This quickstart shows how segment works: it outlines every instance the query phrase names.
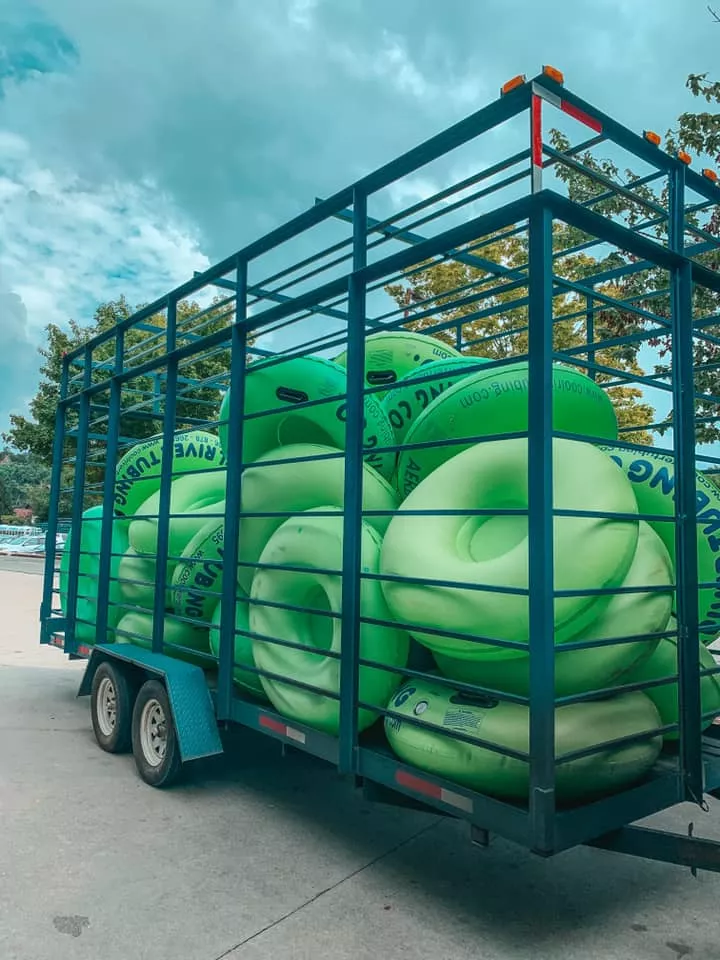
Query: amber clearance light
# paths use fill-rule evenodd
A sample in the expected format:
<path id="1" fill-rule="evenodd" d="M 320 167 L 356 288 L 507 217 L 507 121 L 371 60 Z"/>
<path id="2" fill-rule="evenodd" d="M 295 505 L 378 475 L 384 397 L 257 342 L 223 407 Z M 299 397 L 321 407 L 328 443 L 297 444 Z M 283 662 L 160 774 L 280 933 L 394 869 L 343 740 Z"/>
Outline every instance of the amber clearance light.
<path id="1" fill-rule="evenodd" d="M 526 77 L 524 74 L 520 74 L 505 83 L 501 88 L 500 92 L 501 96 L 504 95 L 521 86 L 526 82 Z"/>
<path id="2" fill-rule="evenodd" d="M 544 65 L 541 72 L 550 79 L 561 85 L 564 84 L 564 75 L 562 71 L 550 65 Z"/>
<path id="3" fill-rule="evenodd" d="M 661 137 L 653 131 L 647 130 L 643 132 L 643 137 L 649 142 L 655 146 L 659 146 L 661 142 Z"/>

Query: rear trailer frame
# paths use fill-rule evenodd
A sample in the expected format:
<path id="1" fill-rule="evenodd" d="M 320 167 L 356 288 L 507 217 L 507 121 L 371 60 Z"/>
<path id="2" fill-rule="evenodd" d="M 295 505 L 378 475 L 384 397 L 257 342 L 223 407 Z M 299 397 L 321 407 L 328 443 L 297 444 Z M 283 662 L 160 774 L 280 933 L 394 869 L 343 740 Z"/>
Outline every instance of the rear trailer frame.
<path id="1" fill-rule="evenodd" d="M 60 646 L 72 657 L 89 657 L 79 694 L 89 694 L 99 665 L 111 660 L 139 680 L 155 676 L 166 685 L 182 761 L 220 753 L 218 724 L 236 723 L 329 761 L 378 801 L 432 810 L 470 822 L 476 842 L 497 834 L 546 857 L 582 843 L 702 869 L 720 870 L 719 843 L 633 826 L 639 820 L 686 800 L 707 808 L 703 795 L 720 789 L 720 748 L 701 713 L 698 594 L 717 585 L 698 583 L 696 470 L 701 461 L 713 468 L 720 459 L 696 451 L 697 406 L 720 403 L 696 385 L 696 344 L 720 344 L 699 304 L 720 295 L 720 277 L 705 264 L 719 244 L 707 225 L 720 199 L 716 183 L 568 91 L 558 73 L 549 69 L 529 82 L 519 77 L 496 101 L 291 220 L 65 355 L 57 411 L 41 622 L 41 643 Z M 504 802 L 400 762 L 382 739 L 379 724 L 358 732 L 361 607 L 360 523 L 363 517 L 363 398 L 382 389 L 364 382 L 365 339 L 375 331 L 411 327 L 452 341 L 460 352 L 489 354 L 498 368 L 521 359 L 529 364 L 529 444 L 530 652 L 530 790 L 527 804 Z M 237 688 L 233 679 L 235 634 L 254 635 L 235 628 L 235 576 L 222 578 L 219 653 L 185 663 L 165 641 L 169 543 L 172 458 L 162 458 L 150 650 L 138 647 L 113 633 L 117 560 L 112 537 L 122 520 L 114 515 L 115 473 L 105 467 L 141 438 L 161 434 L 168 450 L 178 429 L 216 429 L 220 397 L 230 388 L 223 569 L 238 570 L 243 462 L 244 386 L 248 361 L 308 355 L 336 356 L 347 349 L 345 484 L 338 737 L 290 720 Z M 671 455 L 674 468 L 679 715 L 677 749 L 667 747 L 648 778 L 631 788 L 572 808 L 556 803 L 554 639 L 552 452 L 552 428 L 552 363 L 576 366 L 608 389 L 622 385 L 657 391 L 672 409 Z M 440 298 L 427 295 L 390 310 L 385 288 L 448 264 L 458 268 L 461 281 Z M 79 575 L 86 556 L 78 531 L 84 508 L 102 503 L 96 584 L 97 619 L 84 621 L 81 602 L 91 577 Z M 612 350 L 662 337 L 672 351 L 671 369 L 646 375 L 614 364 Z M 477 167 L 481 138 L 505 124 L 517 142 L 517 152 L 491 165 Z M 65 609 L 58 606 L 56 532 L 65 511 L 74 518 L 66 565 Z M 592 156 L 599 145 L 647 171 L 627 183 Z M 450 183 L 429 197 L 411 178 L 426 167 Z M 602 267 L 572 280 L 564 269 L 568 259 L 589 254 Z M 524 244 L 528 261 L 509 265 L 496 253 L 498 241 Z M 554 333 L 567 320 L 582 326 L 585 342 L 562 347 Z M 453 180 L 452 157 L 469 149 L 476 173 Z M 635 331 L 620 337 L 608 321 L 620 311 L 634 318 Z M 548 110 L 572 128 L 546 143 Z M 567 178 L 574 174 L 590 184 L 584 197 L 568 196 Z M 655 288 L 633 295 L 630 283 L 639 273 L 656 278 Z M 500 332 L 478 337 L 478 323 L 500 316 Z M 626 448 L 641 455 L 644 447 L 628 428 Z M 666 437 L 667 419 L 642 427 Z M 425 668 L 410 666 L 396 673 L 422 679 Z M 409 193 L 421 198 L 409 207 L 396 201 Z M 505 356 L 498 347 L 503 338 L 515 338 Z M 496 691 L 474 688 L 481 694 L 513 699 Z M 208 362 L 221 356 L 224 374 Z M 617 684 L 616 692 L 644 685 Z M 397 453 L 401 444 L 374 451 Z"/>

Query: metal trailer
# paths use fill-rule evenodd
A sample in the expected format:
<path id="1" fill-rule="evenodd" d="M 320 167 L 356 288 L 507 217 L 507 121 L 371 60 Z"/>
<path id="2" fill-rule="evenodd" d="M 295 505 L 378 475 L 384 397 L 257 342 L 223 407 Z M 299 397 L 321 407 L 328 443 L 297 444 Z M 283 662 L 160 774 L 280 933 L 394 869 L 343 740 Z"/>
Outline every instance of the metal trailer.
<path id="1" fill-rule="evenodd" d="M 636 134 L 566 89 L 561 72 L 549 67 L 529 82 L 522 75 L 505 85 L 496 101 L 313 207 L 65 355 L 57 417 L 40 643 L 58 645 L 72 657 L 89 657 L 79 695 L 93 695 L 93 714 L 104 710 L 119 735 L 106 749 L 127 748 L 133 723 L 139 773 L 150 783 L 168 783 L 183 763 L 222 752 L 219 728 L 238 723 L 331 763 L 372 799 L 464 819 L 477 843 L 499 834 L 545 857 L 582 843 L 701 869 L 720 870 L 720 844 L 634 825 L 637 821 L 685 800 L 708 810 L 704 796 L 720 788 L 720 751 L 709 716 L 701 716 L 700 681 L 699 646 L 698 591 L 716 591 L 716 582 L 698 583 L 695 470 L 715 468 L 720 459 L 696 451 L 695 430 L 719 399 L 696 384 L 697 377 L 720 366 L 712 357 L 693 367 L 701 349 L 719 345 L 717 307 L 703 313 L 701 305 L 720 297 L 720 278 L 707 257 L 719 249 L 713 222 L 720 193 L 713 171 L 694 172 L 687 155 L 666 153 L 653 133 Z M 467 691 L 530 704 L 530 789 L 527 804 L 503 802 L 402 763 L 384 741 L 381 721 L 359 735 L 358 722 L 360 551 L 363 396 L 382 388 L 364 385 L 364 343 L 368 332 L 409 327 L 451 339 L 462 353 L 483 354 L 502 341 L 514 343 L 493 365 L 529 360 L 529 483 L 531 685 L 528 699 L 456 683 Z M 219 397 L 231 388 L 224 566 L 236 570 L 241 506 L 243 403 L 247 361 L 257 357 L 334 356 L 348 348 L 347 420 L 341 634 L 340 729 L 337 738 L 288 719 L 233 687 L 235 577 L 223 580 L 220 654 L 202 668 L 171 656 L 163 638 L 172 459 L 162 459 L 152 650 L 119 643 L 108 628 L 114 469 L 103 470 L 140 436 L 162 435 L 167 450 L 177 429 L 218 425 Z M 556 803 L 556 766 L 590 750 L 554 756 L 555 705 L 592 699 L 593 694 L 554 697 L 552 443 L 551 363 L 574 365 L 607 388 L 626 384 L 663 399 L 667 409 L 650 428 L 674 459 L 675 479 L 680 715 L 677 746 L 666 745 L 651 775 L 633 788 L 570 808 Z M 64 498 L 70 497 L 75 527 L 85 506 L 103 503 L 94 646 L 76 639 L 80 537 L 72 537 L 67 611 L 58 608 L 55 535 Z M 432 265 L 459 265 L 462 282 L 448 291 L 398 305 L 384 289 L 420 275 Z M 645 374 L 613 364 L 611 347 L 656 344 L 660 337 L 672 353 L 670 368 Z M 133 704 L 138 691 L 150 691 L 163 760 L 160 775 L 148 765 Z M 569 319 L 584 333 L 582 343 L 563 347 L 553 338 L 556 325 Z M 528 255 L 525 263 L 504 263 L 496 245 L 516 241 Z M 588 254 L 588 275 L 568 279 L 567 258 Z M 632 333 L 613 334 L 613 317 L 632 318 Z M 483 321 L 496 317 L 500 330 L 478 337 Z M 98 687 L 115 698 L 113 716 L 99 700 Z M 421 679 L 427 669 L 415 663 L 399 673 Z M 574 307 L 569 313 L 554 309 L 558 297 Z M 570 199 L 567 179 L 585 186 Z M 641 455 L 646 446 L 628 440 L 625 446 Z M 641 292 L 633 292 L 632 279 L 642 276 Z M 221 357 L 221 373 L 205 364 Z M 488 161 L 504 145 L 504 159 Z M 636 172 L 621 179 L 623 164 Z"/>

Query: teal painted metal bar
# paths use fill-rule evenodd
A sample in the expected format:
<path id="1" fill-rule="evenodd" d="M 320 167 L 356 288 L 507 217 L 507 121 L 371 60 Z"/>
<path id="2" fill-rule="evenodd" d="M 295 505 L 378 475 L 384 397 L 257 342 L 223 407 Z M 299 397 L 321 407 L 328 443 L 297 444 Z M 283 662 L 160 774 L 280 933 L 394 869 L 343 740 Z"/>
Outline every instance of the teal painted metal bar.
<path id="1" fill-rule="evenodd" d="M 553 504 L 552 337 L 553 333 L 552 216 L 539 194 L 530 217 L 530 282 L 528 412 L 528 494 L 530 697 L 530 817 L 534 850 L 549 853 L 554 847 L 553 822 L 555 807 L 554 621 Z"/>
<path id="2" fill-rule="evenodd" d="M 222 585 L 217 713 L 220 720 L 230 719 L 232 715 L 232 694 L 235 653 L 236 596 L 241 510 L 241 497 L 247 352 L 247 262 L 238 256 L 236 268 L 235 319 L 232 330 L 230 362 L 231 378 L 230 388 L 229 421 L 227 426 L 228 448 L 226 452 L 227 481 L 224 524 L 223 575 Z"/>
<path id="3" fill-rule="evenodd" d="M 364 333 L 366 308 L 365 285 L 359 274 L 366 267 L 367 251 L 367 194 L 356 189 L 353 198 L 353 273 L 349 279 L 346 438 L 344 489 L 342 600 L 340 687 L 340 736 L 338 766 L 341 773 L 355 772 L 357 765 L 358 731 L 358 701 L 360 634 L 361 550 L 362 546 L 363 448 L 365 361 L 365 340 Z"/>
<path id="4" fill-rule="evenodd" d="M 165 626 L 165 600 L 168 580 L 169 522 L 171 487 L 174 456 L 174 445 L 176 410 L 176 398 L 178 363 L 174 356 L 176 348 L 178 299 L 171 294 L 166 303 L 166 333 L 167 375 L 165 382 L 165 403 L 162 438 L 162 452 L 157 530 L 157 539 L 156 582 L 154 600 L 152 632 L 152 650 L 154 654 L 162 654 L 164 646 Z"/>

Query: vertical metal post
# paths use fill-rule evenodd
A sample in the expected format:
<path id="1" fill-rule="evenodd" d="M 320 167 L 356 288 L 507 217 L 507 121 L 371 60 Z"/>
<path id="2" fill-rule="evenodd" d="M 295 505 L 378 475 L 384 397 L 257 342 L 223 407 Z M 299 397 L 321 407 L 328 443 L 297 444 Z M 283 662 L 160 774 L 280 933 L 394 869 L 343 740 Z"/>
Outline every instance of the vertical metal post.
<path id="1" fill-rule="evenodd" d="M 697 504 L 695 450 L 695 396 L 693 342 L 692 267 L 689 260 L 672 271 L 671 288 L 673 428 L 676 519 L 675 533 L 676 553 L 676 605 L 678 629 L 679 708 L 679 733 L 681 765 L 687 798 L 699 802 L 703 793 L 703 779 L 699 641 Z M 669 246 L 675 253 L 684 254 L 685 214 L 684 204 L 685 184 L 685 167 L 679 166 L 669 176 Z"/>
<path id="2" fill-rule="evenodd" d="M 77 647 L 76 637 L 77 605 L 79 589 L 78 581 L 80 564 L 83 524 L 82 520 L 87 457 L 90 398 L 87 391 L 92 381 L 92 352 L 87 346 L 83 353 L 83 389 L 78 399 L 78 424 L 72 504 L 72 517 L 79 535 L 72 537 L 69 560 L 67 610 L 65 630 L 65 651 L 74 652 Z M 90 523 L 95 521 L 88 520 L 84 522 Z"/>
<path id="3" fill-rule="evenodd" d="M 555 780 L 554 606 L 552 381 L 553 313 L 552 231 L 553 223 L 550 212 L 537 197 L 529 221 L 529 323 L 528 466 L 530 702 L 530 823 L 534 849 L 539 852 L 551 852 L 554 844 Z"/>
<path id="4" fill-rule="evenodd" d="M 224 526 L 223 577 L 222 584 L 217 712 L 219 719 L 229 719 L 231 715 L 235 638 L 237 584 L 243 459 L 243 431 L 247 350 L 247 287 L 248 263 L 238 257 L 236 268 L 235 318 L 231 332 L 231 363 L 230 396 L 227 432 L 228 446 L 226 453 L 227 480 Z"/>
<path id="5" fill-rule="evenodd" d="M 592 297 L 588 295 L 586 299 L 586 344 L 588 348 L 587 353 L 588 362 L 594 364 L 596 359 L 596 352 L 593 346 L 595 336 L 594 325 L 594 317 L 595 313 L 594 306 L 594 301 Z M 596 369 L 588 368 L 588 375 L 591 380 L 596 381 L 597 377 Z"/>
<path id="6" fill-rule="evenodd" d="M 48 525 L 46 533 L 46 553 L 44 567 L 43 593 L 40 612 L 41 626 L 41 643 L 49 643 L 51 639 L 50 621 L 52 616 L 55 577 L 56 541 L 60 508 L 60 492 L 62 484 L 62 470 L 65 446 L 66 412 L 66 401 L 69 375 L 69 365 L 67 359 L 63 357 L 59 393 L 59 401 L 56 409 L 48 515 Z"/>
<path id="7" fill-rule="evenodd" d="M 458 324 L 455 329 L 455 341 L 456 339 L 455 347 L 459 354 L 462 352 L 462 342 L 463 340 L 462 325 Z"/>
<path id="8" fill-rule="evenodd" d="M 171 295 L 167 301 L 166 322 L 166 349 L 168 357 L 166 383 L 160 491 L 158 515 L 156 578 L 153 617 L 152 649 L 156 654 L 163 651 L 164 635 L 169 543 L 169 520 L 171 487 L 174 458 L 174 446 L 178 361 L 174 354 L 176 348 L 177 300 Z"/>
<path id="9" fill-rule="evenodd" d="M 364 375 L 366 284 L 356 274 L 367 265 L 367 196 L 356 188 L 353 199 L 353 272 L 349 278 L 347 368 L 347 408 L 344 495 L 340 701 L 339 769 L 341 773 L 352 773 L 357 769 L 359 656 L 360 652 L 361 531 L 362 517 L 364 389 Z"/>
<path id="10" fill-rule="evenodd" d="M 97 635 L 100 642 L 107 642 L 108 625 L 110 621 L 109 601 L 110 597 L 110 583 L 114 566 L 112 552 L 114 515 L 115 467 L 118 457 L 122 384 L 118 376 L 122 371 L 124 347 L 124 331 L 118 330 L 115 335 L 114 375 L 110 385 L 107 443 L 105 453 L 105 474 L 104 478 L 98 594 Z"/>

